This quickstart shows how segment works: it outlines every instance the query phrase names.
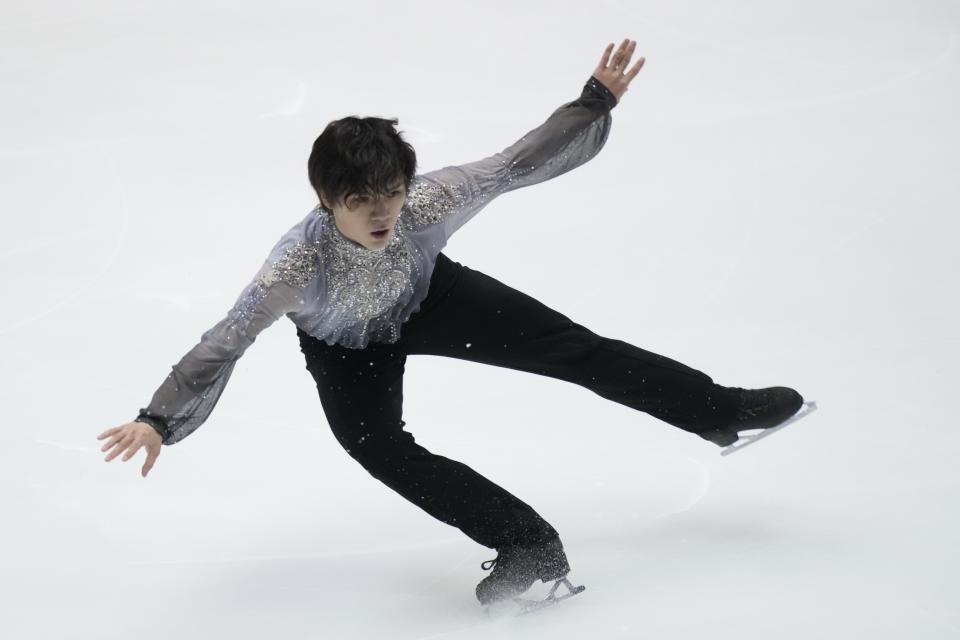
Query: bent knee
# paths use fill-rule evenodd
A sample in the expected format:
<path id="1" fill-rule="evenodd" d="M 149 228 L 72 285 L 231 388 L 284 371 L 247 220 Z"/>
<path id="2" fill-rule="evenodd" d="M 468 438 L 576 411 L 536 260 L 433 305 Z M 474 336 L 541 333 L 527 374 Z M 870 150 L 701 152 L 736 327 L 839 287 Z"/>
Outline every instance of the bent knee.
<path id="1" fill-rule="evenodd" d="M 404 466 L 430 455 L 424 448 L 416 444 L 412 435 L 405 432 L 386 434 L 360 434 L 353 438 L 340 438 L 340 443 L 348 454 L 369 472 L 376 477 L 383 474 L 393 475 L 403 472 Z"/>

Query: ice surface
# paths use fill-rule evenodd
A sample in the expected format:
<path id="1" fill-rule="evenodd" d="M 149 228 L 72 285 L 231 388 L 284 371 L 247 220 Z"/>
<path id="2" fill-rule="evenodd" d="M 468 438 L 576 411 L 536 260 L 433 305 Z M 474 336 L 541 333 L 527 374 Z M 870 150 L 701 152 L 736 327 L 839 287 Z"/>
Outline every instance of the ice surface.
<path id="1" fill-rule="evenodd" d="M 390 638 L 394 640 L 585 637 L 678 639 L 953 638 L 960 636 L 959 433 L 955 420 L 960 210 L 958 6 L 947 2 L 577 2 L 479 3 L 466 13 L 445 3 L 49 2 L 9 0 L 1 10 L 0 188 L 3 210 L 0 343 L 6 438 L 0 452 L 4 543 L 0 549 L 0 637 L 22 639 Z M 315 203 L 305 175 L 309 146 L 329 120 L 352 114 L 399 118 L 425 170 L 484 157 L 542 121 L 558 104 L 577 95 L 607 42 L 633 38 L 647 63 L 617 108 L 608 145 L 592 162 L 560 179 L 511 194 L 484 211 L 444 249 L 449 256 L 532 295 L 601 333 L 680 360 L 733 387 L 791 386 L 820 404 L 819 410 L 759 445 L 727 458 L 711 443 L 557 380 L 447 359 L 410 357 L 405 382 L 407 428 L 432 450 L 468 463 L 535 506 L 562 533 L 580 596 L 517 620 L 488 619 L 473 597 L 482 562 L 495 555 L 390 493 L 349 459 L 331 437 L 290 323 L 282 318 L 245 356 L 210 421 L 187 441 L 165 449 L 146 480 L 138 474 L 144 456 L 104 465 L 95 435 L 134 418 L 175 361 L 224 313 L 274 240 Z"/>

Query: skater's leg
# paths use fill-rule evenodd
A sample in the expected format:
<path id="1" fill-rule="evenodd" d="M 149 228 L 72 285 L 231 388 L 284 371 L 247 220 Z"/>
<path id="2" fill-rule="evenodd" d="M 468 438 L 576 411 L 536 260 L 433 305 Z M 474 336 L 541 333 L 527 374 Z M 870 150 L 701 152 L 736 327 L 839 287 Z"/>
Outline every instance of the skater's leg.
<path id="1" fill-rule="evenodd" d="M 406 356 L 397 346 L 372 342 L 364 349 L 351 349 L 324 343 L 298 329 L 301 349 L 306 358 L 306 367 L 314 378 L 328 423 L 340 443 L 369 473 L 408 500 L 439 520 L 456 527 L 481 545 L 496 548 L 522 540 L 540 540 L 555 537 L 557 532 L 531 508 L 520 500 L 464 464 L 433 453 L 415 442 L 413 435 L 404 429 L 406 423 L 402 418 L 403 378 Z"/>
<path id="2" fill-rule="evenodd" d="M 572 382 L 589 389 L 603 397 L 644 412 L 672 425 L 694 433 L 702 433 L 730 423 L 736 413 L 736 394 L 725 387 L 714 383 L 711 377 L 684 364 L 619 340 L 601 336 L 529 296 L 469 267 L 459 266 L 457 279 L 444 295 L 416 314 L 402 328 L 400 343 L 409 354 L 427 354 L 451 357 L 525 371 Z"/>

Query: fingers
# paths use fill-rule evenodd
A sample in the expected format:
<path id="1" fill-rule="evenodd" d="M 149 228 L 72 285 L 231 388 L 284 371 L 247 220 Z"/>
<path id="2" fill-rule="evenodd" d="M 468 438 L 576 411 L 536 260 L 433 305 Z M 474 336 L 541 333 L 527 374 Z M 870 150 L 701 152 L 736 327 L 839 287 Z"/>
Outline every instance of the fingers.
<path id="1" fill-rule="evenodd" d="M 141 471 L 142 476 L 146 477 L 149 472 L 152 468 L 160 452 L 160 447 L 147 447 L 147 457 Z"/>
<path id="2" fill-rule="evenodd" d="M 135 439 L 128 447 L 127 453 L 123 456 L 122 460 L 125 461 L 129 459 L 136 454 L 139 449 L 145 445 L 140 439 Z"/>
<path id="3" fill-rule="evenodd" d="M 128 434 L 125 432 L 119 432 L 114 435 L 102 448 L 101 446 L 101 451 L 106 451 L 111 448 L 124 438 Z"/>
<path id="4" fill-rule="evenodd" d="M 114 427 L 103 432 L 99 435 L 97 437 L 98 440 L 102 439 L 106 437 L 119 431 L 123 427 Z"/>
<path id="5" fill-rule="evenodd" d="M 161 440 L 153 429 L 140 424 L 130 423 L 117 428 L 109 429 L 101 434 L 98 439 L 110 436 L 110 440 L 102 447 L 101 451 L 111 450 L 104 460 L 108 462 L 123 453 L 122 461 L 126 461 L 133 457 L 141 448 L 145 448 L 147 453 L 146 460 L 141 470 L 142 477 L 146 477 L 159 455 Z"/>
<path id="6" fill-rule="evenodd" d="M 634 78 L 639 72 L 643 65 L 645 61 L 645 57 L 640 57 L 634 66 L 627 74 L 628 80 Z"/>
<path id="7" fill-rule="evenodd" d="M 630 41 L 625 38 L 613 55 L 612 61 L 616 67 L 623 56 L 625 50 L 628 46 Z M 611 60 L 610 55 L 614 43 L 609 43 L 605 49 L 599 65 L 601 68 L 606 69 Z"/>
<path id="8" fill-rule="evenodd" d="M 608 44 L 603 53 L 599 65 L 602 68 L 606 68 L 610 58 L 610 54 L 614 45 L 612 43 Z"/>
<path id="9" fill-rule="evenodd" d="M 625 70 L 631 59 L 636 49 L 636 40 L 624 39 L 620 44 L 611 57 L 611 53 L 614 43 L 609 43 L 602 54 L 601 60 L 598 66 L 598 70 L 603 71 L 621 71 Z M 625 74 L 631 78 L 635 76 L 643 65 L 645 58 L 641 57 L 630 71 Z"/>
<path id="10" fill-rule="evenodd" d="M 113 451 L 106 456 L 105 461 L 109 461 L 111 460 L 124 451 L 136 440 L 135 435 L 131 433 L 127 433 L 121 437 L 108 443 L 102 450 L 105 450 L 111 447 L 115 447 Z"/>
<path id="11" fill-rule="evenodd" d="M 625 39 L 621 44 L 613 58 L 614 62 L 614 68 L 625 68 L 633 54 L 636 47 L 636 41 Z"/>

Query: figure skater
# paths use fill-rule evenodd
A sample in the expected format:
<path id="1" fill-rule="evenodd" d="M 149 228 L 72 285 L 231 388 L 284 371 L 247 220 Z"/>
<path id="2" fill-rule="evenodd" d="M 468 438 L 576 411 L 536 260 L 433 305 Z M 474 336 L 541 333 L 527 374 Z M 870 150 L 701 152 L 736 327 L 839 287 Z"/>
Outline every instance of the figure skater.
<path id="1" fill-rule="evenodd" d="M 417 175 L 415 151 L 395 128 L 396 119 L 346 117 L 329 123 L 312 146 L 307 173 L 320 202 L 282 237 L 226 315 L 172 369 L 135 421 L 101 432 L 108 461 L 122 454 L 126 461 L 144 446 L 148 455 L 140 473 L 146 477 L 164 445 L 174 445 L 197 429 L 210 415 L 239 358 L 265 328 L 285 314 L 295 325 L 306 367 L 314 379 L 326 419 L 340 445 L 373 476 L 430 515 L 457 528 L 474 541 L 497 551 L 497 558 L 482 565 L 494 570 L 477 585 L 476 596 L 483 605 L 520 595 L 538 580 L 564 580 L 570 567 L 557 531 L 529 505 L 463 463 L 438 455 L 417 444 L 402 419 L 403 375 L 407 355 L 423 354 L 450 357 L 537 374 L 571 382 L 721 446 L 737 441 L 739 431 L 777 426 L 798 411 L 804 399 L 786 386 L 752 390 L 717 385 L 707 374 L 617 339 L 602 337 L 535 299 L 440 253 L 451 236 L 497 196 L 559 176 L 585 163 L 603 147 L 610 131 L 612 110 L 646 61 L 642 56 L 627 70 L 637 42 L 624 39 L 614 53 L 610 42 L 578 98 L 562 104 L 541 124 L 502 151 L 474 162 Z"/>

